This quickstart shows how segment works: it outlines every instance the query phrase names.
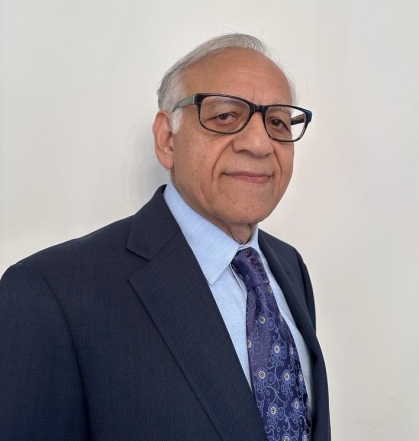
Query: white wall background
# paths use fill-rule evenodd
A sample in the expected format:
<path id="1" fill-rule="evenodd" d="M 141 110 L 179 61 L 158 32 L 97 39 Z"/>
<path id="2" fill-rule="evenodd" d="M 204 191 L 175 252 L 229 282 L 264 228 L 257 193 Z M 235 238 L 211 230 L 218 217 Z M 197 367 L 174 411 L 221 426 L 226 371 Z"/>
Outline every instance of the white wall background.
<path id="1" fill-rule="evenodd" d="M 419 71 L 418 28 L 419 5 L 418 0 L 337 2 L 333 0 L 213 0 L 207 3 L 188 0 L 146 2 L 139 0 L 1 0 L 1 243 L 0 273 L 17 260 L 37 250 L 85 233 L 136 211 L 167 177 L 154 158 L 151 126 L 157 106 L 154 94 L 159 80 L 169 66 L 197 44 L 217 34 L 234 31 L 253 33 L 274 47 L 297 84 L 300 104 L 314 110 L 314 119 L 304 139 L 296 145 L 296 170 L 290 189 L 274 214 L 262 225 L 270 232 L 294 244 L 302 253 L 310 269 L 317 296 L 318 330 L 328 364 L 334 441 L 419 440 L 419 381 L 416 367 L 419 363 L 418 309 L 419 305 Z"/>

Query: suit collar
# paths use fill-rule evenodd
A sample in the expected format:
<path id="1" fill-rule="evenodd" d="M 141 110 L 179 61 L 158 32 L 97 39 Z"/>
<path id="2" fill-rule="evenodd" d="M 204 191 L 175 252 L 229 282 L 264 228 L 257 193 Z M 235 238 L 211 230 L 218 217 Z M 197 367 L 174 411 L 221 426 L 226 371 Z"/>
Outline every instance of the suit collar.
<path id="1" fill-rule="evenodd" d="M 165 186 L 161 186 L 157 190 L 151 200 L 145 205 L 132 217 L 131 227 L 127 243 L 127 249 L 148 260 L 150 260 L 176 235 L 180 233 L 180 229 L 165 202 L 163 196 Z"/>

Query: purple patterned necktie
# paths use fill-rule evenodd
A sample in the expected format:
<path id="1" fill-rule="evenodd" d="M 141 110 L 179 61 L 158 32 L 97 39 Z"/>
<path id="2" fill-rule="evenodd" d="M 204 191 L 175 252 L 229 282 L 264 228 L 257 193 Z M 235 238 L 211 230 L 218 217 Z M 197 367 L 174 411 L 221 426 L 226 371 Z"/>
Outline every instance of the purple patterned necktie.
<path id="1" fill-rule="evenodd" d="M 246 314 L 248 355 L 253 388 L 258 407 L 262 417 L 266 433 L 269 441 L 309 441 L 311 437 L 311 411 L 303 375 L 295 342 L 288 326 L 279 310 L 259 253 L 251 247 L 238 251 L 232 262 L 232 267 L 245 284 L 247 291 L 247 305 Z"/>

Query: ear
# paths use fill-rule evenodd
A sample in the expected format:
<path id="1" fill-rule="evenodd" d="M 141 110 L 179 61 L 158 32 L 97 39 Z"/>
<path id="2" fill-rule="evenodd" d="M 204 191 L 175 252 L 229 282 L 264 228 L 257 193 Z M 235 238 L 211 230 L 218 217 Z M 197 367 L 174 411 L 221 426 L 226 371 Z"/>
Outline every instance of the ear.
<path id="1" fill-rule="evenodd" d="M 172 169 L 173 165 L 173 147 L 172 142 L 173 134 L 171 126 L 169 113 L 166 111 L 159 111 L 156 116 L 153 126 L 153 131 L 155 142 L 155 150 L 157 158 L 161 165 L 167 169 Z"/>

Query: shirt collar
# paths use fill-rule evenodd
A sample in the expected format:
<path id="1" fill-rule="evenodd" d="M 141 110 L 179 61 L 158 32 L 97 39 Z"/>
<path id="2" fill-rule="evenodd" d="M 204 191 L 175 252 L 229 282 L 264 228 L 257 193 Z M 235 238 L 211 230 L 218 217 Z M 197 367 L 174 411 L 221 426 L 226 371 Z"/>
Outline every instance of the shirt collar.
<path id="1" fill-rule="evenodd" d="M 251 246 L 260 252 L 258 241 L 258 228 L 256 227 L 251 239 L 248 243 L 241 245 L 219 228 L 204 218 L 190 207 L 184 200 L 170 180 L 164 192 L 165 200 L 175 219 L 179 225 L 201 268 L 207 280 L 210 285 L 214 284 L 223 272 L 230 264 L 238 250 Z"/>

